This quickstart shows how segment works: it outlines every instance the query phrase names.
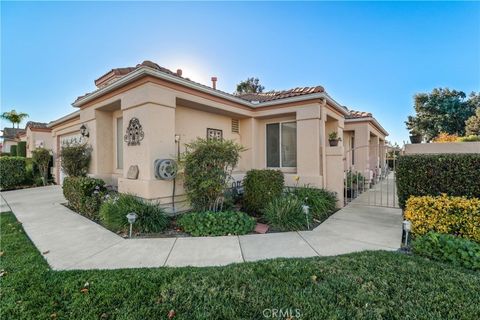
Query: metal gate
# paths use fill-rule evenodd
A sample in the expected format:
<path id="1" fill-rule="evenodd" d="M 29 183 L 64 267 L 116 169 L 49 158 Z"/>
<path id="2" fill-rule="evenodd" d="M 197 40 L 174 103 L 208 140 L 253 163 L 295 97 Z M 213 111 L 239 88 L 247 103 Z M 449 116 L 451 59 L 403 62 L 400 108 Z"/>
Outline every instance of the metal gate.
<path id="1" fill-rule="evenodd" d="M 390 146 L 380 145 L 353 147 L 345 152 L 344 165 L 344 204 L 359 204 L 369 206 L 377 206 L 398 208 L 398 204 L 395 173 L 396 167 L 396 160 L 399 154 L 400 150 Z"/>

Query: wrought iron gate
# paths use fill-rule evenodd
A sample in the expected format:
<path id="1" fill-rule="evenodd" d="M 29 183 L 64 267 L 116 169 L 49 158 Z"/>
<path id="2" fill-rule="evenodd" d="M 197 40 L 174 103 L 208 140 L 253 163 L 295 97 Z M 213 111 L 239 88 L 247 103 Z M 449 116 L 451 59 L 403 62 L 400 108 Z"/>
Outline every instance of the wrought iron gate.
<path id="1" fill-rule="evenodd" d="M 344 163 L 344 204 L 346 205 L 350 203 L 361 204 L 369 206 L 398 207 L 397 191 L 395 174 L 396 166 L 396 160 L 400 151 L 388 146 L 381 145 L 371 146 L 363 146 L 355 147 L 345 152 Z"/>

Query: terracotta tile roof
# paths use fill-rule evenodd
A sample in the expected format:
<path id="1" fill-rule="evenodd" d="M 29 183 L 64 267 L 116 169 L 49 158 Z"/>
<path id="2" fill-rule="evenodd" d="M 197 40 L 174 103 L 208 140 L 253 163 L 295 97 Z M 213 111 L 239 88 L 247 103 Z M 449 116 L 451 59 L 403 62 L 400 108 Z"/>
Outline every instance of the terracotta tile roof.
<path id="1" fill-rule="evenodd" d="M 321 86 L 317 86 L 313 87 L 299 87 L 292 89 L 280 91 L 273 91 L 261 93 L 255 93 L 239 94 L 235 96 L 251 102 L 257 101 L 261 103 L 261 102 L 265 102 L 275 100 L 288 98 L 310 94 L 324 92 L 324 88 Z"/>
<path id="2" fill-rule="evenodd" d="M 372 114 L 372 113 L 360 111 L 353 110 L 349 110 L 349 114 L 344 117 L 347 119 L 351 119 L 366 118 L 373 117 Z"/>
<path id="3" fill-rule="evenodd" d="M 300 87 L 292 89 L 280 91 L 273 91 L 256 94 L 244 94 L 238 95 L 229 93 L 216 89 L 215 90 L 222 93 L 251 102 L 255 101 L 262 102 L 276 100 L 298 96 L 323 92 L 326 90 L 321 86 L 317 86 L 313 87 Z M 188 78 L 183 77 L 174 72 L 151 61 L 146 60 L 134 67 L 117 68 L 111 70 L 94 81 L 97 86 L 102 83 L 104 78 L 110 79 L 114 76 L 121 76 L 116 78 L 118 79 L 136 70 L 141 67 L 148 67 L 159 71 L 191 82 L 197 85 L 207 88 L 212 89 L 211 87 L 191 80 Z M 75 102 L 95 92 L 94 91 L 78 97 Z"/>
<path id="4" fill-rule="evenodd" d="M 19 134 L 24 133 L 26 129 L 12 128 L 5 127 L 4 129 L 3 127 L 3 133 L 2 137 L 5 139 L 15 139 L 16 135 Z"/>
<path id="5" fill-rule="evenodd" d="M 32 121 L 28 121 L 26 124 L 25 129 L 27 129 L 29 127 L 35 129 L 46 129 L 47 127 L 47 123 L 36 122 Z"/>

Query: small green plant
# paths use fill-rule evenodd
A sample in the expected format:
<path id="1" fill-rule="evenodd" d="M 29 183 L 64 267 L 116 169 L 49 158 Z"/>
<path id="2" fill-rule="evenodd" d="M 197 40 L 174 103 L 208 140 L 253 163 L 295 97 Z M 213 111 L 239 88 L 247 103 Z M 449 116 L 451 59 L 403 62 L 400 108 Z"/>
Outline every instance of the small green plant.
<path id="1" fill-rule="evenodd" d="M 282 231 L 289 231 L 304 230 L 312 224 L 312 216 L 310 211 L 307 215 L 302 208 L 303 202 L 295 196 L 291 195 L 286 195 L 274 199 L 270 202 L 267 205 L 264 212 L 264 216 L 268 223 L 270 225 L 275 229 Z"/>
<path id="2" fill-rule="evenodd" d="M 255 228 L 255 221 L 253 218 L 242 212 L 236 211 L 224 211 L 216 212 L 208 211 L 206 212 L 192 212 L 183 214 L 178 220 L 178 225 L 182 227 L 184 231 L 189 233 L 194 236 L 211 236 L 234 235 L 240 235 L 249 233 Z"/>
<path id="3" fill-rule="evenodd" d="M 347 189 L 354 188 L 357 186 L 361 187 L 362 186 L 364 185 L 365 181 L 365 179 L 363 175 L 359 172 L 354 172 L 351 170 L 350 169 L 347 173 L 346 178 L 346 185 Z"/>
<path id="4" fill-rule="evenodd" d="M 14 188 L 19 186 L 23 184 L 26 178 L 26 159 L 22 157 L 15 157 L 5 156 L 0 158 L 0 189 L 5 190 Z"/>
<path id="5" fill-rule="evenodd" d="M 104 180 L 87 177 L 66 177 L 63 182 L 63 193 L 68 202 L 69 207 L 92 220 L 99 220 L 98 214 L 103 197 L 106 191 Z"/>
<path id="6" fill-rule="evenodd" d="M 130 194 L 120 194 L 117 196 L 107 196 L 108 199 L 101 205 L 100 212 L 100 219 L 103 225 L 114 231 L 126 231 L 129 226 L 126 216 L 129 213 L 133 212 L 137 214 L 136 222 L 133 225 L 133 229 L 138 232 L 147 233 L 155 233 L 163 231 L 169 226 L 170 220 L 165 213 L 164 209 L 160 207 L 156 204 L 142 199 Z"/>
<path id="7" fill-rule="evenodd" d="M 66 142 L 62 145 L 61 150 L 59 155 L 61 159 L 61 165 L 62 169 L 68 176 L 75 177 L 81 177 L 86 175 L 88 171 L 89 164 L 91 159 L 92 148 L 85 143 L 73 142 Z"/>
<path id="8" fill-rule="evenodd" d="M 338 136 L 338 132 L 336 131 L 332 131 L 334 132 L 330 132 L 328 136 L 329 138 L 329 140 L 336 140 L 341 141 L 341 137 Z"/>
<path id="9" fill-rule="evenodd" d="M 415 239 L 413 243 L 413 252 L 417 254 L 431 259 L 448 262 L 454 265 L 478 271 L 480 270 L 480 244 L 476 242 L 451 235 L 430 232 Z"/>
<path id="10" fill-rule="evenodd" d="M 37 167 L 39 171 L 43 181 L 43 185 L 47 185 L 48 179 L 48 172 L 49 166 L 51 159 L 50 151 L 46 149 L 42 148 L 38 148 L 32 151 L 32 161 L 34 162 Z"/>
<path id="11" fill-rule="evenodd" d="M 476 142 L 480 141 L 480 136 L 478 135 L 471 135 L 467 136 L 458 138 L 458 141 L 461 142 Z"/>
<path id="12" fill-rule="evenodd" d="M 334 211 L 335 213 L 337 199 L 335 193 L 328 191 L 329 190 L 315 188 L 308 186 L 302 187 L 289 188 L 289 193 L 293 195 L 303 203 L 309 206 L 309 209 L 313 218 L 319 220 L 320 222 L 326 220 Z"/>
<path id="13" fill-rule="evenodd" d="M 258 170 L 254 169 L 247 172 L 243 181 L 244 191 L 244 205 L 247 212 L 258 215 L 262 213 L 268 203 L 272 201 L 272 200 L 281 196 L 284 188 L 284 177 L 282 172 L 277 170 L 270 170 L 266 169 L 262 170 Z"/>
<path id="14" fill-rule="evenodd" d="M 186 145 L 188 151 L 184 153 L 182 163 L 184 167 L 184 184 L 187 196 L 194 210 L 199 211 L 212 210 L 216 210 L 215 205 L 223 194 L 226 188 L 233 169 L 238 163 L 243 147 L 233 141 L 218 139 L 199 139 Z"/>

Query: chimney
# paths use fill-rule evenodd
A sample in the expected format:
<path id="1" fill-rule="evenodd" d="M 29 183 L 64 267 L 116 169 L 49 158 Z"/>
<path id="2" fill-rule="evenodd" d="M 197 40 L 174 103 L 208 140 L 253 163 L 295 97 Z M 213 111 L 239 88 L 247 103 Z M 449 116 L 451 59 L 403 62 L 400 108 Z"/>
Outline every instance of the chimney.
<path id="1" fill-rule="evenodd" d="M 182 75 L 182 69 L 177 69 L 177 70 L 176 74 L 181 77 Z"/>
<path id="2" fill-rule="evenodd" d="M 212 85 L 212 87 L 215 91 L 216 89 L 216 87 L 217 77 L 211 77 Z"/>

